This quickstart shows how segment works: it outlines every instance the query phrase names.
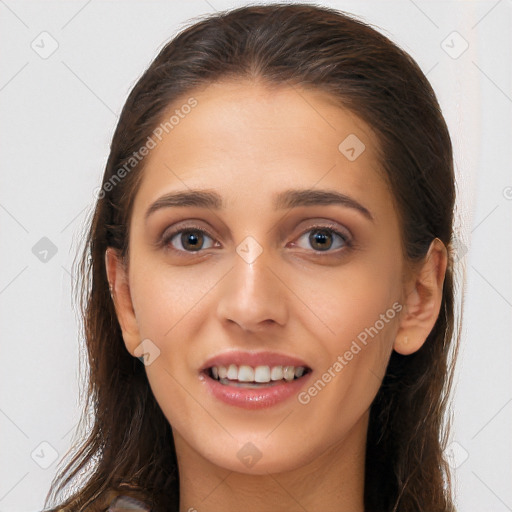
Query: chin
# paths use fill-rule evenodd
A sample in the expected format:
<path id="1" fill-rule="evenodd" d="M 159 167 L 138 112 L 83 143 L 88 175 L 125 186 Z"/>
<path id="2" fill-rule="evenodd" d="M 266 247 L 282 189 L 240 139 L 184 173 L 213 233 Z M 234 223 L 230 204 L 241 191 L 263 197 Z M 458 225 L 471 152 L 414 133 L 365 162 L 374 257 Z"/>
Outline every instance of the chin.
<path id="1" fill-rule="evenodd" d="M 306 442 L 302 439 L 294 439 L 289 437 L 279 436 L 271 437 L 267 432 L 258 436 L 253 434 L 243 435 L 234 435 L 234 438 L 224 438 L 217 440 L 209 438 L 206 446 L 192 447 L 205 459 L 214 465 L 227 470 L 243 474 L 262 475 L 292 471 L 307 465 L 314 457 L 314 448 L 311 443 L 311 437 L 307 451 L 298 450 L 297 446 L 304 446 Z M 246 441 L 240 441 L 245 437 Z"/>

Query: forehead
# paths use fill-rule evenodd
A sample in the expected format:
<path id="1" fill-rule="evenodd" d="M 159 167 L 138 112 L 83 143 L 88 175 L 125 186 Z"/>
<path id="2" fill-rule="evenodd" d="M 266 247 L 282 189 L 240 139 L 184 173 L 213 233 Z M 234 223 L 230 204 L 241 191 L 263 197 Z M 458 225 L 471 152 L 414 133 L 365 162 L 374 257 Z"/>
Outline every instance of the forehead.
<path id="1" fill-rule="evenodd" d="M 229 195 L 235 185 L 238 199 L 256 201 L 256 191 L 262 202 L 274 190 L 297 187 L 306 188 L 338 188 L 360 197 L 369 194 L 369 185 L 382 195 L 388 193 L 382 179 L 378 157 L 378 139 L 369 126 L 349 111 L 335 104 L 334 99 L 322 91 L 296 86 L 269 87 L 265 84 L 240 80 L 213 83 L 194 90 L 174 102 L 162 117 L 164 123 L 173 116 L 174 122 L 146 157 L 144 174 L 134 207 L 146 204 L 165 192 L 190 188 L 215 188 Z M 197 103 L 193 108 L 181 108 L 190 103 L 190 97 Z"/>
<path id="2" fill-rule="evenodd" d="M 217 82 L 196 90 L 188 96 L 174 102 L 169 111 L 179 110 L 193 95 L 198 105 L 188 114 L 183 116 L 179 124 L 173 128 L 174 142 L 177 146 L 185 139 L 195 138 L 202 150 L 212 146 L 229 150 L 232 154 L 236 148 L 243 149 L 248 156 L 271 159 L 275 150 L 281 154 L 308 154 L 302 147 L 295 144 L 299 140 L 305 144 L 307 149 L 321 149 L 323 154 L 328 146 L 337 151 L 339 143 L 347 136 L 352 134 L 369 143 L 369 152 L 372 153 L 377 144 L 377 139 L 368 126 L 356 116 L 336 103 L 333 97 L 320 90 L 296 86 L 271 86 L 261 83 L 256 83 L 245 80 Z M 260 154 L 258 143 L 264 143 L 271 154 Z"/>

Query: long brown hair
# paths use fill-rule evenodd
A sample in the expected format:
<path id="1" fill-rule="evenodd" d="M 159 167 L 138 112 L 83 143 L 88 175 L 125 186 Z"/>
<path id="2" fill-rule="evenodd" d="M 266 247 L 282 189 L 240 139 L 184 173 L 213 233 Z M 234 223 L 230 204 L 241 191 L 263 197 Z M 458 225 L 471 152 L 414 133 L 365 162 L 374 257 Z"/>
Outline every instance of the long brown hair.
<path id="1" fill-rule="evenodd" d="M 226 78 L 241 78 L 261 81 L 273 87 L 295 85 L 322 90 L 367 123 L 378 134 L 382 169 L 391 188 L 401 224 L 404 257 L 411 264 L 421 261 L 435 236 L 451 248 L 455 193 L 452 148 L 448 131 L 432 87 L 414 60 L 387 38 L 363 22 L 334 9 L 305 4 L 276 4 L 244 7 L 207 16 L 182 31 L 162 49 L 130 93 L 118 122 L 79 268 L 81 279 L 80 300 L 89 365 L 87 397 L 82 424 L 92 415 L 90 430 L 65 468 L 55 478 L 47 498 L 47 503 L 74 484 L 74 489 L 60 506 L 68 511 L 104 510 L 115 493 L 131 494 L 144 499 L 156 511 L 179 510 L 179 477 L 171 428 L 151 392 L 143 365 L 126 350 L 109 290 L 104 257 L 107 247 L 114 247 L 128 258 L 128 228 L 133 204 L 145 163 L 130 161 L 179 99 L 192 95 L 195 88 Z M 445 418 L 458 344 L 458 332 L 454 327 L 453 255 L 449 252 L 441 309 L 436 324 L 421 349 L 405 357 L 393 351 L 382 385 L 371 407 L 367 443 L 365 486 L 365 511 L 370 512 L 447 512 L 453 510 L 449 469 L 443 457 L 450 421 Z"/>

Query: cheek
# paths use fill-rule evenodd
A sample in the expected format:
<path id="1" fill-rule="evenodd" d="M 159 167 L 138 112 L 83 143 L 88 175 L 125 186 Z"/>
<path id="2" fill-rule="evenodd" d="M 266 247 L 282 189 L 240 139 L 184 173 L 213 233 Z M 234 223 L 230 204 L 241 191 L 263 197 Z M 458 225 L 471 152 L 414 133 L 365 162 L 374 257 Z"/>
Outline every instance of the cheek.
<path id="1" fill-rule="evenodd" d="M 316 318 L 315 322 L 309 321 L 309 328 L 314 334 L 313 323 L 321 328 L 316 337 L 325 343 L 329 353 L 336 353 L 347 348 L 347 343 L 376 324 L 379 331 L 388 331 L 389 324 L 396 323 L 397 305 L 393 310 L 393 304 L 399 299 L 401 288 L 400 268 L 398 264 L 382 260 L 378 263 L 365 257 L 334 269 L 324 270 L 306 277 L 302 275 L 297 281 L 297 295 L 308 299 L 303 301 Z M 380 319 L 384 315 L 384 325 Z"/>
<path id="2" fill-rule="evenodd" d="M 155 262 L 152 266 L 139 273 L 134 272 L 131 287 L 133 305 L 139 328 L 142 337 L 154 338 L 168 344 L 186 325 L 188 329 L 201 325 L 200 321 L 193 322 L 189 321 L 195 317 L 202 306 L 202 302 L 218 281 L 218 277 L 211 272 L 205 273 L 193 265 L 174 269 L 167 265 Z"/>
<path id="3" fill-rule="evenodd" d="M 378 263 L 362 260 L 343 269 L 338 269 L 330 275 L 325 274 L 316 284 L 303 282 L 301 293 L 310 298 L 309 304 L 311 308 L 318 312 L 323 324 L 329 329 L 322 329 L 322 335 L 316 334 L 317 344 L 323 356 L 319 370 L 317 391 L 326 388 L 324 404 L 347 404 L 353 402 L 353 410 L 363 410 L 368 407 L 379 387 L 391 353 L 393 343 L 398 327 L 399 314 L 403 306 L 398 301 L 400 294 L 400 268 L 398 263 L 382 260 Z M 308 329 L 314 334 L 314 323 L 310 321 Z M 323 284 L 321 293 L 318 285 Z"/>

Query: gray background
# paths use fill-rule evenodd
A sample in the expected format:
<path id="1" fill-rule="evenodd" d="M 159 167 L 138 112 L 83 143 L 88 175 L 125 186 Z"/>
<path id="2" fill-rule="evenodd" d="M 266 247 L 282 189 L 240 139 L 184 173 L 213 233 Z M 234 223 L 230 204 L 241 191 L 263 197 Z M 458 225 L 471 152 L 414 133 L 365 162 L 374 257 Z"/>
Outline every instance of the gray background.
<path id="1" fill-rule="evenodd" d="M 79 351 L 83 350 L 77 312 L 72 302 L 73 258 L 79 248 L 108 155 L 110 140 L 120 111 L 129 91 L 160 48 L 193 17 L 248 3 L 222 1 L 63 1 L 27 2 L 0 0 L 0 109 L 2 121 L 0 128 L 1 179 L 0 188 L 0 326 L 2 363 L 0 379 L 0 512 L 40 510 L 60 459 L 71 446 L 80 411 Z M 378 1 L 320 2 L 361 16 L 405 49 L 418 61 L 437 93 L 454 141 L 458 186 L 458 274 L 467 280 L 464 290 L 464 324 L 453 409 L 454 425 L 449 453 L 454 469 L 459 511 L 512 511 L 512 429 L 511 342 L 512 322 L 511 256 L 512 178 L 512 94 L 511 65 L 512 1 Z"/>

